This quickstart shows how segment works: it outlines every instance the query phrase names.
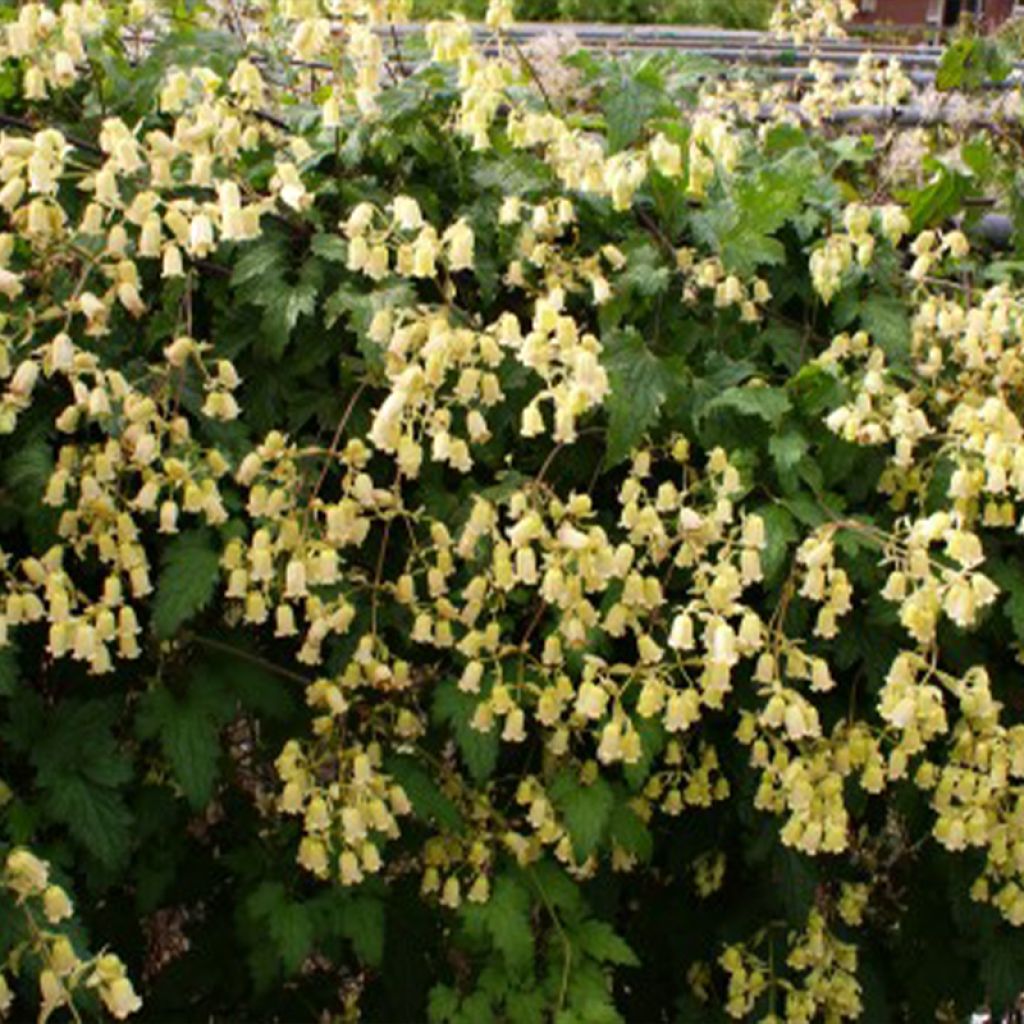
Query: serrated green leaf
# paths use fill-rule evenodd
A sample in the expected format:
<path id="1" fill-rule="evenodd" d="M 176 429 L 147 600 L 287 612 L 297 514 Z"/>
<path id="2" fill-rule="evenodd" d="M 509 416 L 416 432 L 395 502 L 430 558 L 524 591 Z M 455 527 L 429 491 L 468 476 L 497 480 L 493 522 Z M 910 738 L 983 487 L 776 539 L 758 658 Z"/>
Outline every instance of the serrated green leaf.
<path id="1" fill-rule="evenodd" d="M 108 868 L 114 869 L 125 863 L 131 844 L 133 819 L 119 791 L 92 783 L 82 776 L 68 775 L 46 793 L 43 804 L 50 816 L 67 827 L 71 834 L 94 856 Z"/>
<path id="2" fill-rule="evenodd" d="M 602 963 L 608 963 L 621 966 L 639 966 L 640 961 L 628 944 L 617 934 L 608 922 L 592 919 L 583 922 L 573 933 L 573 937 L 579 944 L 584 953 Z"/>
<path id="3" fill-rule="evenodd" d="M 812 906 L 819 879 L 813 864 L 810 859 L 801 854 L 780 845 L 773 848 L 772 863 L 772 876 L 774 884 L 774 893 L 788 919 L 795 924 L 805 922 L 809 910 Z"/>
<path id="4" fill-rule="evenodd" d="M 943 91 L 958 90 L 969 91 L 977 89 L 989 82 L 1002 82 L 1014 67 L 1005 57 L 996 41 L 976 36 L 964 36 L 952 42 L 942 56 L 935 77 L 936 88 Z"/>
<path id="5" fill-rule="evenodd" d="M 337 235 L 318 233 L 311 240 L 310 247 L 313 254 L 330 262 L 346 263 L 348 256 L 348 247 L 345 239 Z"/>
<path id="6" fill-rule="evenodd" d="M 448 681 L 435 689 L 433 712 L 435 721 L 446 723 L 451 727 L 461 755 L 474 780 L 479 783 L 484 781 L 492 775 L 496 766 L 500 745 L 497 730 L 492 728 L 487 734 L 474 729 L 470 723 L 479 700 L 472 695 L 460 692 L 453 681 Z"/>
<path id="7" fill-rule="evenodd" d="M 54 457 L 50 446 L 45 440 L 39 439 L 18 447 L 4 462 L 3 477 L 6 485 L 21 504 L 34 507 L 39 505 L 54 467 Z"/>
<path id="8" fill-rule="evenodd" d="M 794 328 L 782 325 L 773 324 L 760 333 L 760 339 L 772 352 L 777 363 L 791 373 L 795 373 L 800 367 L 804 359 L 805 343 L 801 334 Z"/>
<path id="9" fill-rule="evenodd" d="M 774 436 L 769 440 L 769 450 L 780 473 L 792 473 L 811 447 L 810 443 L 804 435 L 794 430 Z"/>
<path id="10" fill-rule="evenodd" d="M 383 959 L 385 932 L 385 906 L 380 900 L 369 897 L 357 897 L 347 902 L 342 912 L 342 932 L 350 941 L 356 954 L 362 962 L 374 967 L 379 966 Z"/>
<path id="11" fill-rule="evenodd" d="M 496 1019 L 490 996 L 486 991 L 476 991 L 467 996 L 463 1001 L 459 1011 L 454 1020 L 458 1024 L 492 1024 Z"/>
<path id="12" fill-rule="evenodd" d="M 47 721 L 47 727 L 36 739 L 31 749 L 31 758 L 37 770 L 37 783 L 43 791 L 43 807 L 53 819 L 66 827 L 82 845 L 108 868 L 116 868 L 123 864 L 131 844 L 132 817 L 125 803 L 121 788 L 132 778 L 131 764 L 121 751 L 113 732 L 121 704 L 117 699 L 66 700 Z"/>
<path id="13" fill-rule="evenodd" d="M 981 979 L 992 1011 L 997 1015 L 996 1019 L 1002 1019 L 1004 1014 L 1011 1010 L 1019 1001 L 1021 980 L 1024 975 L 1024 950 L 1019 942 L 1004 941 L 989 943 L 980 965 Z"/>
<path id="14" fill-rule="evenodd" d="M 294 287 L 285 288 L 266 306 L 261 325 L 261 330 L 264 342 L 263 349 L 271 359 L 278 360 L 283 356 L 295 328 L 301 316 L 311 316 L 315 313 L 318 288 L 316 282 L 300 280 Z"/>
<path id="15" fill-rule="evenodd" d="M 895 365 L 902 365 L 907 363 L 910 353 L 911 334 L 910 319 L 905 305 L 898 298 L 881 295 L 874 295 L 860 303 L 859 313 L 862 324 L 874 341 L 883 349 L 889 362 Z"/>
<path id="16" fill-rule="evenodd" d="M 538 989 L 528 989 L 508 993 L 505 1004 L 505 1011 L 510 1024 L 544 1024 L 546 1018 L 547 1000 L 542 990 Z"/>
<path id="17" fill-rule="evenodd" d="M 246 898 L 246 908 L 257 921 L 269 939 L 286 974 L 295 974 L 307 958 L 312 948 L 314 933 L 312 905 L 294 901 L 289 897 L 283 885 L 276 882 L 264 882 Z"/>
<path id="18" fill-rule="evenodd" d="M 787 509 L 777 504 L 759 506 L 755 511 L 764 521 L 766 546 L 761 555 L 762 570 L 768 584 L 775 583 L 789 560 L 789 547 L 798 539 L 798 532 L 793 517 Z"/>
<path id="19" fill-rule="evenodd" d="M 453 1019 L 459 1009 L 459 999 L 455 990 L 445 985 L 435 985 L 430 991 L 428 996 L 427 1009 L 428 1018 L 431 1024 L 443 1024 Z"/>
<path id="20" fill-rule="evenodd" d="M 641 136 L 646 121 L 657 108 L 659 100 L 659 93 L 633 76 L 626 73 L 607 89 L 603 97 L 603 104 L 607 126 L 609 149 L 613 153 L 628 147 Z"/>
<path id="21" fill-rule="evenodd" d="M 209 704 L 196 696 L 194 689 L 180 699 L 164 688 L 152 690 L 144 697 L 136 724 L 143 737 L 158 736 L 164 753 L 175 777 L 190 804 L 198 810 L 211 800 L 221 750 L 219 734 L 222 723 Z"/>
<path id="22" fill-rule="evenodd" d="M 926 228 L 940 225 L 960 209 L 968 184 L 968 179 L 950 171 L 945 167 L 940 167 L 931 183 L 911 194 L 908 212 L 912 232 L 919 232 Z"/>
<path id="23" fill-rule="evenodd" d="M 790 400 L 784 391 L 766 386 L 746 386 L 729 389 L 706 404 L 702 411 L 702 416 L 707 417 L 715 413 L 730 410 L 741 414 L 758 418 L 772 425 L 776 425 L 791 407 Z"/>
<path id="24" fill-rule="evenodd" d="M 986 569 L 987 573 L 1007 596 L 1002 605 L 1004 613 L 1010 624 L 1018 642 L 1024 644 L 1024 580 L 1016 563 L 1010 562 L 995 562 Z"/>
<path id="25" fill-rule="evenodd" d="M 654 246 L 644 245 L 632 248 L 627 255 L 627 267 L 617 278 L 615 284 L 616 297 L 629 299 L 638 297 L 650 299 L 664 292 L 667 288 L 672 276 L 672 272 Z"/>
<path id="26" fill-rule="evenodd" d="M 276 941 L 280 957 L 286 973 L 293 974 L 297 972 L 311 951 L 313 939 L 312 921 L 306 908 L 303 904 L 289 903 L 269 923 L 270 930 Z"/>
<path id="27" fill-rule="evenodd" d="M 808 363 L 803 365 L 788 383 L 787 390 L 798 409 L 809 415 L 815 415 L 832 408 L 843 398 L 843 388 L 835 374 L 817 363 Z"/>
<path id="28" fill-rule="evenodd" d="M 776 265 L 785 261 L 785 247 L 774 235 L 788 222 L 798 223 L 810 213 L 816 219 L 817 215 L 805 209 L 806 199 L 820 179 L 820 166 L 805 148 L 792 151 L 768 166 L 761 166 L 754 174 L 736 179 L 732 192 L 712 202 L 706 210 L 694 218 L 694 226 L 700 238 L 719 251 L 727 268 L 745 276 L 753 275 L 760 265 Z"/>
<path id="29" fill-rule="evenodd" d="M 653 836 L 645 824 L 628 803 L 616 802 L 609 820 L 608 834 L 610 839 L 625 851 L 643 862 L 649 861 L 653 853 Z"/>
<path id="30" fill-rule="evenodd" d="M 564 822 L 572 842 L 577 859 L 583 860 L 596 850 L 606 832 L 615 800 L 612 788 L 604 778 L 600 777 L 589 785 L 583 785 L 572 772 L 562 772 L 550 787 L 550 795 Z"/>
<path id="31" fill-rule="evenodd" d="M 633 328 L 616 333 L 607 340 L 604 361 L 609 377 L 610 393 L 605 401 L 609 419 L 606 458 L 608 465 L 614 465 L 626 458 L 658 421 L 660 411 L 668 393 L 672 378 L 670 371 L 647 347 L 641 335 Z"/>
<path id="32" fill-rule="evenodd" d="M 165 548 L 162 567 L 158 579 L 153 608 L 152 625 L 157 636 L 162 639 L 172 638 L 182 626 L 207 606 L 214 596 L 220 571 L 218 554 L 213 545 L 213 536 L 209 530 L 199 529 L 181 534 Z"/>
<path id="33" fill-rule="evenodd" d="M 489 900 L 480 906 L 468 905 L 465 910 L 467 921 L 475 929 L 484 928 L 496 949 L 502 954 L 509 971 L 515 974 L 521 974 L 528 970 L 534 959 L 534 940 L 530 919 L 531 902 L 529 894 L 520 883 L 505 874 L 496 880 Z"/>
<path id="34" fill-rule="evenodd" d="M 663 750 L 665 742 L 665 730 L 660 720 L 656 717 L 645 719 L 640 717 L 634 725 L 641 741 L 640 757 L 635 761 L 624 766 L 624 776 L 629 786 L 635 791 L 640 790 L 648 778 L 657 755 Z"/>
<path id="35" fill-rule="evenodd" d="M 510 195 L 526 196 L 538 193 L 550 186 L 551 176 L 550 169 L 541 161 L 529 154 L 515 152 L 510 154 L 503 154 L 500 159 L 480 164 L 473 169 L 472 180 L 480 190 L 498 190 L 503 196 Z"/>
<path id="36" fill-rule="evenodd" d="M 232 287 L 237 287 L 267 277 L 280 278 L 287 267 L 288 257 L 287 247 L 281 239 L 275 237 L 262 239 L 245 247 L 235 262 L 231 280 Z"/>
<path id="37" fill-rule="evenodd" d="M 448 829 L 459 830 L 465 825 L 456 805 L 448 799 L 423 768 L 411 756 L 398 755 L 386 759 L 385 769 L 403 789 L 411 804 L 415 815 L 425 821 L 438 823 Z"/>

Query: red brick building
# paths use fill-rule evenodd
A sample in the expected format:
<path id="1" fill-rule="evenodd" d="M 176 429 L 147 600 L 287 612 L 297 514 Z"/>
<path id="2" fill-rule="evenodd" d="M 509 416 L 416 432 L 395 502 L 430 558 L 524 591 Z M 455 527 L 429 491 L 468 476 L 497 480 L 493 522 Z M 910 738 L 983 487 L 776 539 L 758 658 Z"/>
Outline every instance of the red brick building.
<path id="1" fill-rule="evenodd" d="M 862 22 L 941 26 L 955 24 L 961 12 L 966 11 L 973 15 L 988 28 L 995 28 L 1013 14 L 1015 7 L 1024 9 L 1024 5 L 1017 0 L 857 0 L 859 8 L 857 20 Z"/>

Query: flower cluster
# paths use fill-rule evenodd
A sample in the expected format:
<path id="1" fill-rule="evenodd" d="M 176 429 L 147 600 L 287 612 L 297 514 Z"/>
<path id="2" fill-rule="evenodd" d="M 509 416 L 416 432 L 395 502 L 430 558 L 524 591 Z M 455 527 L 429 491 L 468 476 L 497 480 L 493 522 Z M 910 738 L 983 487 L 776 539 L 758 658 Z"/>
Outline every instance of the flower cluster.
<path id="1" fill-rule="evenodd" d="M 107 1010 L 117 1019 L 124 1019 L 140 1009 L 141 1003 L 120 959 L 113 953 L 104 953 L 94 957 L 83 957 L 76 949 L 76 942 L 61 925 L 73 917 L 74 909 L 66 891 L 51 879 L 50 865 L 25 848 L 14 848 L 8 852 L 0 874 L 0 891 L 11 899 L 17 911 L 16 920 L 11 922 L 16 938 L 13 948 L 8 951 L 5 964 L 0 963 L 0 1019 L 8 1019 L 14 998 L 3 968 L 17 976 L 25 959 L 38 958 L 42 965 L 38 975 L 40 1019 L 45 1020 L 63 1007 L 72 1007 L 76 994 L 85 989 L 95 989 Z"/>
<path id="2" fill-rule="evenodd" d="M 771 942 L 771 935 L 761 934 L 751 943 L 729 946 L 719 959 L 719 964 L 728 976 L 728 1000 L 725 1010 L 735 1019 L 747 1017 L 761 997 L 769 992 L 782 1003 L 782 1013 L 772 1012 L 766 1019 L 794 1024 L 807 1024 L 818 1017 L 838 1021 L 858 1018 L 863 1008 L 860 986 L 856 978 L 857 956 L 855 947 L 836 938 L 827 927 L 827 921 L 818 910 L 810 912 L 804 932 L 791 932 L 787 937 L 788 952 L 784 963 L 793 973 L 788 976 L 763 957 L 760 947 Z"/>

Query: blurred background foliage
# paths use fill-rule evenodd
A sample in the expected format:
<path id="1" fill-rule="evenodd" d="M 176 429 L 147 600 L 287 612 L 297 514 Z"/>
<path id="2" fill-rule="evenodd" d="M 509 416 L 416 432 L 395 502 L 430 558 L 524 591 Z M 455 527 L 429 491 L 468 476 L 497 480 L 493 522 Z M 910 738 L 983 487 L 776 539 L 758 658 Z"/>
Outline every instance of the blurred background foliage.
<path id="1" fill-rule="evenodd" d="M 561 21 L 713 25 L 733 29 L 764 29 L 767 25 L 773 0 L 517 0 L 516 15 L 522 21 Z M 469 18 L 482 18 L 488 0 L 415 0 L 413 9 L 415 18 L 444 17 L 452 8 L 460 10 Z"/>

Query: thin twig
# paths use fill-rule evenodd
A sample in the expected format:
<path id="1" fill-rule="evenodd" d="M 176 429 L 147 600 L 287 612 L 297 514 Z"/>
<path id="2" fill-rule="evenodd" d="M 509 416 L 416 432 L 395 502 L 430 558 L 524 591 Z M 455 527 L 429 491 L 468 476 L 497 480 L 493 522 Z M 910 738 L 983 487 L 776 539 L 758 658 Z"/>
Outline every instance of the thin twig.
<path id="1" fill-rule="evenodd" d="M 237 657 L 242 660 L 263 668 L 272 673 L 307 686 L 311 685 L 313 681 L 306 677 L 233 645 L 197 634 L 188 634 L 187 638 L 204 647 Z"/>
<path id="2" fill-rule="evenodd" d="M 378 630 L 377 626 L 379 595 L 382 583 L 384 563 L 390 536 L 391 526 L 393 520 L 389 518 L 384 522 L 384 532 L 381 541 L 376 562 L 371 601 L 371 634 L 376 638 Z"/>
<path id="3" fill-rule="evenodd" d="M 519 44 L 515 39 L 510 39 L 512 45 L 521 63 L 527 70 L 531 78 L 537 86 L 544 100 L 548 110 L 554 113 L 554 105 L 548 92 L 534 65 L 526 55 Z"/>
<path id="4" fill-rule="evenodd" d="M 572 943 L 563 926 L 560 918 L 535 872 L 531 869 L 528 873 L 535 886 L 561 940 L 564 948 L 564 961 L 560 989 L 555 1009 L 555 1016 L 559 1015 L 565 1004 L 572 962 Z"/>
<path id="5" fill-rule="evenodd" d="M 541 485 L 556 456 L 568 446 L 568 442 L 559 442 L 546 458 L 534 480 L 535 485 Z M 578 432 L 574 441 L 585 436 L 604 433 L 604 429 L 599 427 L 591 427 Z"/>
<path id="6" fill-rule="evenodd" d="M 311 505 L 316 500 L 329 472 L 331 464 L 338 454 L 338 448 L 344 431 L 358 401 L 369 385 L 369 381 L 362 381 L 351 397 L 340 419 L 330 445 L 319 477 L 307 505 Z"/>
<path id="7" fill-rule="evenodd" d="M 390 29 L 391 38 L 397 60 L 397 64 L 399 72 L 403 77 L 409 77 L 409 72 L 405 63 L 404 57 L 396 27 L 394 21 L 390 21 L 389 25 Z"/>
<path id="8" fill-rule="evenodd" d="M 528 645 L 533 633 L 539 624 L 548 605 L 543 599 L 539 599 L 536 609 L 529 623 L 519 646 L 520 651 L 523 653 L 528 653 Z"/>

